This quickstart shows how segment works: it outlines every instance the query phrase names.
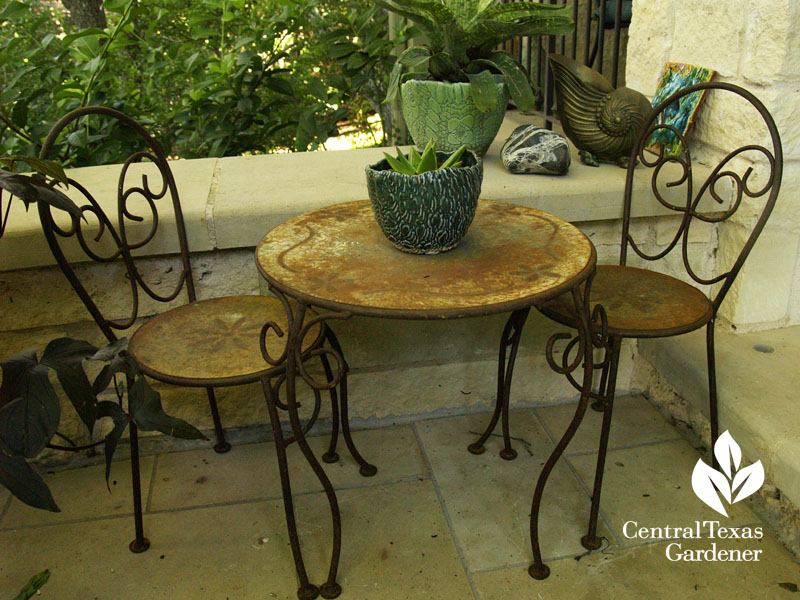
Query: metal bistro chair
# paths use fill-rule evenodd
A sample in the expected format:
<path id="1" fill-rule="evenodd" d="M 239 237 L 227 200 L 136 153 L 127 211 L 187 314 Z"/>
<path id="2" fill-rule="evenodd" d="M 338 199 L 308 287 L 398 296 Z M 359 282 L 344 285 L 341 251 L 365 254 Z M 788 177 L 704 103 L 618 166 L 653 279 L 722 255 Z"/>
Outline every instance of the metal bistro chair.
<path id="1" fill-rule="evenodd" d="M 773 119 L 762 103 L 748 91 L 732 84 L 714 82 L 693 85 L 675 93 L 654 109 L 644 124 L 631 157 L 626 179 L 620 260 L 619 265 L 600 265 L 590 286 L 590 303 L 601 304 L 607 316 L 595 323 L 595 333 L 603 338 L 604 358 L 595 368 L 602 369 L 600 383 L 592 408 L 603 413 L 603 417 L 588 531 L 581 544 L 588 549 L 598 549 L 602 542 L 596 535 L 598 513 L 612 414 L 621 341 L 625 338 L 653 338 L 673 336 L 706 327 L 712 459 L 718 430 L 714 327 L 718 310 L 763 228 L 774 206 L 781 185 L 783 158 L 780 137 Z M 709 89 L 719 101 L 748 101 L 752 122 L 763 122 L 772 149 L 755 144 L 742 146 L 723 158 L 694 194 L 691 157 L 686 141 L 676 129 L 657 120 L 675 103 L 689 94 Z M 708 223 L 721 223 L 736 213 L 746 196 L 751 207 L 763 205 L 760 216 L 735 261 L 725 272 L 715 276 L 705 276 L 694 269 L 688 253 L 689 229 L 695 219 Z M 667 248 L 651 255 L 634 240 L 630 227 L 634 173 L 637 157 L 643 167 L 654 169 L 651 179 L 651 191 L 659 203 L 683 218 Z M 679 247 L 686 274 L 698 285 L 712 286 L 710 298 L 696 287 L 670 276 L 627 265 L 629 248 L 644 261 L 658 261 Z M 681 139 L 681 153 L 675 156 L 656 155 L 646 150 L 654 131 L 670 130 Z M 562 324 L 575 327 L 570 299 L 562 297 L 541 308 L 543 313 Z M 685 186 L 686 205 L 670 203 L 660 191 L 658 183 L 673 187 Z M 726 208 L 720 190 L 725 183 L 733 188 L 732 204 Z M 666 174 L 669 164 L 681 172 L 674 180 Z M 700 204 L 703 199 L 707 205 L 713 200 L 717 204 L 701 209 Z M 563 356 L 565 371 L 567 363 L 568 347 Z M 575 431 L 568 431 L 565 436 L 567 443 Z"/>
<path id="2" fill-rule="evenodd" d="M 51 128 L 39 156 L 47 159 L 63 130 L 87 117 L 112 119 L 116 126 L 112 133 L 119 139 L 137 140 L 142 149 L 131 154 L 123 165 L 119 176 L 116 209 L 118 224 L 114 224 L 88 190 L 72 179 L 68 183 L 88 201 L 81 208 L 88 222 L 96 221 L 96 231 L 83 232 L 90 224 L 74 218 L 69 229 L 62 229 L 54 220 L 48 204 L 37 203 L 44 234 L 57 263 L 107 339 L 115 342 L 118 330 L 134 330 L 127 348 L 142 373 L 156 380 L 180 386 L 206 388 L 216 436 L 215 451 L 222 453 L 230 449 L 222 427 L 213 388 L 260 382 L 263 387 L 274 433 L 290 542 L 304 597 L 316 597 L 316 588 L 308 583 L 297 538 L 285 450 L 295 437 L 283 438 L 277 407 L 288 408 L 277 398 L 286 368 L 286 352 L 279 338 L 288 328 L 286 320 L 292 309 L 276 298 L 260 296 L 236 296 L 197 301 L 185 227 L 175 181 L 165 155 L 153 138 L 136 122 L 119 111 L 98 106 L 75 109 Z M 302 430 L 307 431 L 318 417 L 321 402 L 320 389 L 330 389 L 333 433 L 323 460 L 329 463 L 339 461 L 336 449 L 340 419 L 345 441 L 363 476 L 375 475 L 376 469 L 361 457 L 351 439 L 347 416 L 346 367 L 338 341 L 322 319 L 309 311 L 304 320 L 303 361 L 319 355 L 327 381 L 314 387 L 315 402 L 311 416 Z M 85 256 L 98 263 L 123 263 L 133 303 L 129 317 L 123 320 L 107 319 L 79 278 L 66 253 L 73 257 L 78 248 L 62 248 L 62 240 L 75 237 Z M 157 202 L 166 203 L 165 209 L 173 211 L 180 251 L 180 261 L 175 288 L 165 295 L 157 293 L 145 280 L 134 256 L 156 236 L 159 223 Z M 130 441 L 136 538 L 130 544 L 131 552 L 144 552 L 150 545 L 143 533 L 137 426 L 130 422 Z M 141 291 L 157 302 L 172 302 L 185 290 L 188 303 L 157 315 L 136 330 Z M 144 174 L 140 185 L 125 184 L 132 164 L 145 161 L 155 163 L 162 180 L 155 189 Z M 150 226 L 137 242 L 129 239 L 138 233 L 128 228 L 148 222 L 130 206 L 132 197 L 146 203 Z M 300 447 L 325 488 L 330 502 L 333 489 L 304 440 Z M 325 354 L 335 357 L 339 367 L 335 375 Z"/>

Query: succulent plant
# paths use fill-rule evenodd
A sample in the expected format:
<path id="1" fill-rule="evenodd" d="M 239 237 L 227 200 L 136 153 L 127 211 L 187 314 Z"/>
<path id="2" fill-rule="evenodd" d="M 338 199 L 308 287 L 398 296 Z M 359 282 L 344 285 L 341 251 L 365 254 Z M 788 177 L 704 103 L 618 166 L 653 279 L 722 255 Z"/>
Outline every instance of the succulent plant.
<path id="1" fill-rule="evenodd" d="M 435 141 L 431 139 L 428 143 L 421 155 L 413 146 L 410 150 L 407 156 L 397 147 L 397 158 L 393 157 L 389 154 L 384 152 L 384 156 L 391 167 L 393 171 L 408 175 L 416 175 L 435 170 L 461 166 L 459 160 L 466 149 L 466 145 L 463 145 L 454 152 L 445 160 L 440 165 L 437 161 L 436 148 Z"/>
<path id="2" fill-rule="evenodd" d="M 480 110 L 487 112 L 496 106 L 499 98 L 498 86 L 494 85 L 496 74 L 502 77 L 514 101 L 521 110 L 529 111 L 534 109 L 535 100 L 528 77 L 521 65 L 507 52 L 496 49 L 499 44 L 516 36 L 563 35 L 572 32 L 574 25 L 567 5 L 552 5 L 529 1 L 500 4 L 498 0 L 375 0 L 376 4 L 412 21 L 419 27 L 425 39 L 423 44 L 410 47 L 399 56 L 391 74 L 388 92 L 385 102 L 391 101 L 397 92 L 404 69 L 408 69 L 410 78 L 425 78 L 447 82 L 471 82 L 470 90 L 475 103 Z"/>

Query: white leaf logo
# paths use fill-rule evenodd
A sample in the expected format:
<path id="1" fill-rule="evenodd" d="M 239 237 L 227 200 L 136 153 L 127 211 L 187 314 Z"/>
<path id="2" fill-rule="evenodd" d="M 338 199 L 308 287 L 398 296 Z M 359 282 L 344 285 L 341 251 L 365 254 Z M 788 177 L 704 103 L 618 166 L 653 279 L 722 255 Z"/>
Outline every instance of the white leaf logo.
<path id="1" fill-rule="evenodd" d="M 720 496 L 729 504 L 738 502 L 753 494 L 764 484 L 764 469 L 760 460 L 748 466 L 740 468 L 741 460 L 741 449 L 732 437 L 726 430 L 718 439 L 714 447 L 714 454 L 720 466 L 721 471 L 711 468 L 699 458 L 692 475 L 692 486 L 695 493 L 704 503 L 717 512 L 727 517 L 728 515 Z M 732 501 L 732 494 L 738 490 L 738 494 Z"/>

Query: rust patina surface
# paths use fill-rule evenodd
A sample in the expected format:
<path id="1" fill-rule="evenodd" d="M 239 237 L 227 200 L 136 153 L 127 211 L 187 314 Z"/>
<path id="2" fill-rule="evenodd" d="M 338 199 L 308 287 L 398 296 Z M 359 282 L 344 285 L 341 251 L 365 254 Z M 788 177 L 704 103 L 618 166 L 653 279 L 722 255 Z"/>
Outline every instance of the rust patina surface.
<path id="1" fill-rule="evenodd" d="M 139 328 L 130 340 L 129 349 L 143 372 L 161 380 L 188 385 L 207 386 L 212 379 L 216 387 L 225 382 L 257 381 L 260 375 L 274 369 L 262 357 L 259 345 L 259 335 L 265 323 L 274 320 L 285 334 L 288 330 L 286 314 L 283 305 L 275 298 L 259 296 L 236 296 L 213 299 L 187 304 L 158 315 Z M 280 338 L 271 333 L 266 338 L 267 348 L 272 356 L 280 356 L 284 349 L 286 337 Z M 306 351 L 319 337 L 319 324 L 304 339 Z M 307 318 L 315 316 L 312 311 Z"/>
<path id="2" fill-rule="evenodd" d="M 270 231 L 261 241 L 256 251 L 257 264 L 261 272 L 273 285 L 295 297 L 325 308 L 351 311 L 365 315 L 402 318 L 446 318 L 494 313 L 525 307 L 560 293 L 588 276 L 596 262 L 594 248 L 586 236 L 569 223 L 543 212 L 513 204 L 480 200 L 473 224 L 461 244 L 452 251 L 436 255 L 413 255 L 398 251 L 381 233 L 368 201 L 338 204 L 296 217 Z"/>
<path id="3" fill-rule="evenodd" d="M 704 325 L 713 317 L 711 301 L 698 289 L 675 278 L 655 272 L 633 267 L 610 265 L 599 265 L 592 283 L 590 301 L 591 306 L 600 303 L 604 308 L 608 318 L 609 333 L 629 337 L 662 337 L 691 331 Z M 568 324 L 574 321 L 572 301 L 568 296 L 561 296 L 544 307 L 546 313 L 562 323 Z"/>

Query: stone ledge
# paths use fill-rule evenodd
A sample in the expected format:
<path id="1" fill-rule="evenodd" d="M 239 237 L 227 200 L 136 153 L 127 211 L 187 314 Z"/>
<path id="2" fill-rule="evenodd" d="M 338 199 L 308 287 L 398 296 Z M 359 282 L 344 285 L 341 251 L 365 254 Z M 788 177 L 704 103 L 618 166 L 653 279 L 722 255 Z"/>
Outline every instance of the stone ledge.
<path id="1" fill-rule="evenodd" d="M 719 331 L 715 333 L 720 431 L 729 429 L 749 461 L 761 460 L 769 480 L 796 506 L 800 505 L 800 413 L 793 409 L 800 381 L 795 359 L 800 353 L 800 326 L 743 334 L 734 334 Z M 639 340 L 639 352 L 691 407 L 703 415 L 708 415 L 708 392 L 704 329 L 690 334 L 657 340 Z M 754 349 L 755 344 L 765 344 L 775 349 L 773 353 L 762 353 Z"/>
<path id="2" fill-rule="evenodd" d="M 358 150 L 182 160 L 171 162 L 181 200 L 190 250 L 194 252 L 253 247 L 269 229 L 293 216 L 330 204 L 367 198 L 364 168 L 382 158 L 384 148 Z M 566 176 L 512 175 L 503 168 L 500 156 L 501 145 L 514 128 L 521 124 L 540 123 L 539 117 L 510 112 L 486 157 L 482 198 L 512 202 L 550 212 L 569 221 L 601 221 L 621 218 L 625 171 L 613 165 L 604 164 L 596 168 L 583 165 L 574 152 L 570 172 Z M 9 224 L 0 247 L 0 272 L 51 265 L 54 261 L 42 235 L 35 207 L 26 213 L 21 202 L 13 202 Z M 73 169 L 68 174 L 87 187 L 115 222 L 118 165 Z M 147 255 L 175 254 L 178 249 L 172 218 L 162 209 L 160 229 L 147 248 Z M 648 194 L 642 193 L 642 200 L 634 204 L 633 217 L 643 217 L 672 214 Z M 148 172 L 152 188 L 158 186 L 157 170 L 139 167 L 130 173 L 136 177 Z M 642 170 L 636 181 L 636 189 L 644 193 L 650 188 L 648 173 Z M 669 199 L 681 203 L 681 189 L 672 188 L 664 192 Z M 76 244 L 66 252 L 71 259 L 86 260 Z M 144 232 L 129 225 L 131 239 L 139 239 Z M 148 215 L 146 204 L 140 201 L 136 207 L 138 214 Z M 695 167 L 695 176 L 704 177 L 703 169 Z M 77 199 L 79 194 L 74 188 L 68 193 Z M 61 214 L 62 227 L 68 223 Z"/>

